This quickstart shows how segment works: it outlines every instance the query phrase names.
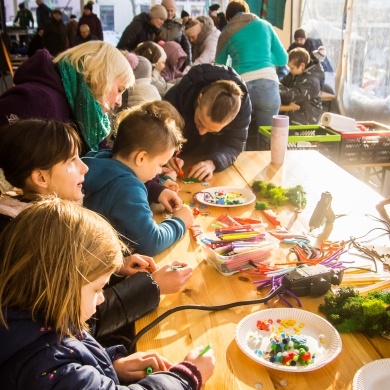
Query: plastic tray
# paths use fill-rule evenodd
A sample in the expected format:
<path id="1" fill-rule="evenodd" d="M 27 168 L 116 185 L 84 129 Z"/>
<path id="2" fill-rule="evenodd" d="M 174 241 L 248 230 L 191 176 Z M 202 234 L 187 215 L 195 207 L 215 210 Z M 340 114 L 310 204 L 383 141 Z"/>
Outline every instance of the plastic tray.
<path id="1" fill-rule="evenodd" d="M 339 144 L 341 140 L 341 135 L 333 130 L 319 125 L 294 125 L 289 126 L 288 149 L 290 150 L 294 149 L 299 150 L 313 149 L 317 150 L 327 157 L 333 159 L 337 159 L 339 152 Z M 259 126 L 260 142 L 260 150 L 270 150 L 271 126 Z"/>
<path id="2" fill-rule="evenodd" d="M 229 256 L 224 256 L 217 253 L 212 249 L 200 241 L 205 237 L 214 240 L 218 239 L 215 233 L 206 233 L 196 238 L 201 246 L 206 262 L 218 270 L 223 275 L 227 276 L 248 268 L 252 267 L 249 263 L 250 261 L 261 262 L 268 260 L 271 256 L 271 250 L 279 246 L 279 240 L 272 236 L 266 233 L 264 239 L 264 246 L 261 247 L 253 251 Z"/>
<path id="3" fill-rule="evenodd" d="M 339 152 L 339 156 L 337 162 L 341 164 L 354 164 L 377 163 L 386 163 L 390 162 L 390 126 L 385 125 L 374 121 L 359 121 L 356 123 L 362 125 L 367 129 L 366 131 L 346 132 L 340 132 L 341 138 Z"/>

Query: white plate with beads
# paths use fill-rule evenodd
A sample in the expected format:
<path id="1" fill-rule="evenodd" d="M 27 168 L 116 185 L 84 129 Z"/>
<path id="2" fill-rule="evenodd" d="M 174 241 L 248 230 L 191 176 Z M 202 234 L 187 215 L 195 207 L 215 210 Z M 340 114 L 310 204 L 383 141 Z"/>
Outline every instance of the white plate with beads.
<path id="1" fill-rule="evenodd" d="M 199 202 L 206 205 L 210 206 L 221 207 L 237 207 L 247 205 L 252 203 L 256 200 L 256 196 L 251 190 L 247 188 L 227 187 L 213 187 L 201 191 L 195 194 L 195 199 Z"/>
<path id="2" fill-rule="evenodd" d="M 340 352 L 342 348 L 342 340 L 337 330 L 325 319 L 315 314 L 301 309 L 287 308 L 274 308 L 260 311 L 249 315 L 240 321 L 236 328 L 235 337 L 237 343 L 241 350 L 248 356 L 257 362 L 267 367 L 282 371 L 295 372 L 303 372 L 316 370 L 324 366 L 333 360 Z M 291 347 L 290 351 L 282 352 L 295 356 L 300 359 L 295 360 L 286 358 L 287 362 L 283 362 L 273 361 L 272 343 L 281 339 L 289 341 L 291 343 L 290 339 L 299 340 L 311 355 L 310 360 L 302 361 L 299 356 L 298 350 L 300 347 Z M 269 328 L 263 326 L 268 323 Z"/>

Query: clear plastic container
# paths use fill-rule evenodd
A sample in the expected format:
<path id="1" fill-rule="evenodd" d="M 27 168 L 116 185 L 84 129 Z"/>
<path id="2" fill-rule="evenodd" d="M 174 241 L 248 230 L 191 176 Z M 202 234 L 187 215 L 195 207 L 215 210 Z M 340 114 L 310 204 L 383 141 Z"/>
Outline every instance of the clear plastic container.
<path id="1" fill-rule="evenodd" d="M 217 241 L 218 237 L 213 233 L 205 233 L 197 238 L 198 243 L 200 244 L 207 263 L 217 269 L 222 274 L 226 276 L 233 274 L 252 267 L 249 263 L 251 261 L 258 263 L 267 261 L 271 256 L 271 250 L 279 247 L 279 240 L 267 233 L 266 232 L 264 237 L 257 248 L 244 252 L 231 255 L 223 255 L 219 254 L 209 246 L 202 242 L 204 238 Z"/>

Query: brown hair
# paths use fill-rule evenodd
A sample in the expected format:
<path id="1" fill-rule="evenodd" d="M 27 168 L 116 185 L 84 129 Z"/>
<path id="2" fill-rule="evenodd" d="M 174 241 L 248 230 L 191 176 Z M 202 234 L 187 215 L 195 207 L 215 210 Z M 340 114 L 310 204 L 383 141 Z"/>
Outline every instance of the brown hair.
<path id="1" fill-rule="evenodd" d="M 81 316 L 81 293 L 82 287 L 107 274 L 113 273 L 123 264 L 122 251 L 123 247 L 116 233 L 109 223 L 96 213 L 77 205 L 73 202 L 54 198 L 50 198 L 37 202 L 22 212 L 6 226 L 1 235 L 0 246 L 0 308 L 0 323 L 7 328 L 7 308 L 14 308 L 29 311 L 33 320 L 40 317 L 44 318 L 46 326 L 52 326 L 61 337 L 76 335 L 87 327 Z"/>
<path id="2" fill-rule="evenodd" d="M 304 63 L 306 68 L 310 62 L 310 55 L 306 49 L 302 48 L 295 48 L 289 52 L 289 57 L 288 62 L 293 62 L 294 66 L 298 66 L 302 63 Z"/>
<path id="3" fill-rule="evenodd" d="M 230 118 L 234 119 L 238 112 L 241 106 L 241 100 L 243 93 L 239 86 L 234 81 L 228 80 L 220 80 L 210 84 L 202 89 L 200 92 L 202 96 L 199 103 L 199 108 L 206 106 L 207 108 L 207 114 L 213 122 L 221 123 Z"/>
<path id="4" fill-rule="evenodd" d="M 140 56 L 142 56 L 148 59 L 152 64 L 156 64 L 158 62 L 163 58 L 164 62 L 166 58 L 165 50 L 154 42 L 150 41 L 144 41 L 146 42 L 141 43 L 134 49 L 134 53 Z"/>
<path id="5" fill-rule="evenodd" d="M 184 126 L 184 120 L 175 108 L 168 101 L 154 101 L 141 104 L 120 112 L 118 116 L 118 128 L 116 137 L 113 147 L 113 155 L 127 156 L 134 151 L 147 151 L 152 157 L 162 153 L 170 147 L 178 149 L 185 140 L 182 134 L 182 130 Z"/>
<path id="6" fill-rule="evenodd" d="M 225 13 L 227 21 L 230 21 L 237 13 L 242 12 L 249 13 L 250 11 L 249 5 L 243 0 L 231 0 L 227 6 Z"/>
<path id="7" fill-rule="evenodd" d="M 81 141 L 76 131 L 71 125 L 52 120 L 32 119 L 28 119 L 15 122 L 0 129 L 0 166 L 4 171 L 6 179 L 14 186 L 23 189 L 26 180 L 31 174 L 33 170 L 37 169 L 48 170 L 58 163 L 67 160 L 82 149 Z"/>

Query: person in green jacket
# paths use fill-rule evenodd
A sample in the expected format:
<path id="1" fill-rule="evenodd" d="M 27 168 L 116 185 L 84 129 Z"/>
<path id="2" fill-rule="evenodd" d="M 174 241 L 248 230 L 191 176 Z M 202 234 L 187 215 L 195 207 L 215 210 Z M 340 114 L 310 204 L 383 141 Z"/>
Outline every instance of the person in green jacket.
<path id="1" fill-rule="evenodd" d="M 279 82 L 275 67 L 286 65 L 288 60 L 288 55 L 277 35 L 274 31 L 270 23 L 249 12 L 249 5 L 243 0 L 231 0 L 226 9 L 226 16 L 228 23 L 223 30 L 218 40 L 216 58 L 216 63 L 225 65 L 231 59 L 231 65 L 247 84 L 248 89 L 255 115 L 257 126 L 266 125 L 272 125 L 272 116 L 278 114 L 281 102 L 279 92 Z"/>

